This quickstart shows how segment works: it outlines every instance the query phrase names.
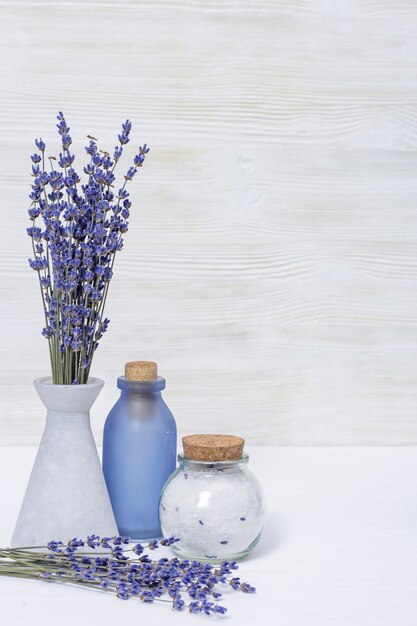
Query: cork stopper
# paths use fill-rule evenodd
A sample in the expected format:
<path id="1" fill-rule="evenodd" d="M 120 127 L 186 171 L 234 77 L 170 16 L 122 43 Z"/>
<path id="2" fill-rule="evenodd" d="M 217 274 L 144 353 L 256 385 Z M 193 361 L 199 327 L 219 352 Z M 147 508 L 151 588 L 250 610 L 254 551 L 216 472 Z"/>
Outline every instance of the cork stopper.
<path id="1" fill-rule="evenodd" d="M 244 442 L 243 438 L 231 435 L 217 434 L 197 434 L 185 436 L 182 439 L 185 458 L 200 461 L 205 461 L 210 462 L 236 460 L 241 459 L 243 452 Z"/>
<path id="2" fill-rule="evenodd" d="M 133 361 L 125 364 L 125 379 L 132 381 L 150 381 L 157 380 L 157 365 L 155 362 L 147 361 Z"/>

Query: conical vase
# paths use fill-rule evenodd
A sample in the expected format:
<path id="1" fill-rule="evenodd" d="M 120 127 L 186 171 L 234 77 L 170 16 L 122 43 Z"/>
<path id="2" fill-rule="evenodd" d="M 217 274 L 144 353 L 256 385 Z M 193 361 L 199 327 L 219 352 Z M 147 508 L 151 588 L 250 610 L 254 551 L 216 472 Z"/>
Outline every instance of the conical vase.
<path id="1" fill-rule="evenodd" d="M 73 538 L 85 538 L 89 535 L 112 536 L 117 535 L 117 528 L 90 424 L 90 409 L 102 389 L 104 382 L 97 378 L 90 378 L 88 384 L 72 385 L 54 385 L 51 378 L 39 378 L 34 381 L 34 385 L 47 411 L 46 425 L 26 490 L 11 542 L 11 547 L 44 546 L 51 540 L 66 541 Z"/>

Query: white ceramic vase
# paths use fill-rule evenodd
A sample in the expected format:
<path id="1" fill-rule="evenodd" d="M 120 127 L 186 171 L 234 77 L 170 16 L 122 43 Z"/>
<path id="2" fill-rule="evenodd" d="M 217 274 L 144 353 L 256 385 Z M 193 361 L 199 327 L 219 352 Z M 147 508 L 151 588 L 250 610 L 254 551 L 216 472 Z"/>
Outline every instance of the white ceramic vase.
<path id="1" fill-rule="evenodd" d="M 89 535 L 112 536 L 118 534 L 115 520 L 90 425 L 90 409 L 104 385 L 101 379 L 91 377 L 86 385 L 52 385 L 52 378 L 35 379 L 34 384 L 47 411 L 46 425 L 22 504 L 11 542 L 11 547 L 44 546 L 51 540 L 66 541 L 73 538 L 85 538 Z"/>

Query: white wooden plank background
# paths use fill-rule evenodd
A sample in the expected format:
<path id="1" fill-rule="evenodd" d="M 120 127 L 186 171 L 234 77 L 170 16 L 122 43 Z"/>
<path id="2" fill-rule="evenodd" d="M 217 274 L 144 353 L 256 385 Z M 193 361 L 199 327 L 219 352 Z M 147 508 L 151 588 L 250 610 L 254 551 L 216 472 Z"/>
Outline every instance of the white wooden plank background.
<path id="1" fill-rule="evenodd" d="M 42 322 L 35 275 L 26 266 L 30 243 L 25 235 L 31 140 L 41 135 L 52 147 L 56 111 L 65 110 L 79 154 L 88 131 L 99 137 L 104 147 L 112 148 L 119 123 L 128 116 L 135 122 L 131 150 L 146 140 L 153 148 L 145 167 L 132 187 L 135 205 L 125 249 L 118 259 L 108 310 L 113 323 L 96 356 L 94 372 L 108 383 L 94 410 L 94 429 L 99 439 L 104 416 L 117 396 L 114 383 L 126 359 L 155 358 L 169 383 L 166 398 L 176 414 L 181 432 L 226 431 L 245 435 L 251 443 L 312 444 L 417 444 L 417 207 L 417 3 L 413 0 L 264 0 L 42 1 L 0 1 L 0 172 L 2 221 L 0 255 L 0 444 L 37 443 L 45 416 L 30 381 L 48 370 L 46 343 L 39 334 Z"/>

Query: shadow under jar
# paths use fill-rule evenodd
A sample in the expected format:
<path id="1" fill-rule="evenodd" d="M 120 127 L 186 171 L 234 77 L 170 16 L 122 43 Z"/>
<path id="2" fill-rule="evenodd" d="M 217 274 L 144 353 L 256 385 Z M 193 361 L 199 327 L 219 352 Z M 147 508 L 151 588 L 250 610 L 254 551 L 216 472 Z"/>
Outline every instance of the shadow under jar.
<path id="1" fill-rule="evenodd" d="M 183 438 L 184 454 L 178 456 L 179 466 L 169 478 L 162 491 L 159 508 L 160 522 L 164 537 L 175 536 L 181 540 L 173 545 L 174 552 L 180 557 L 210 562 L 220 562 L 224 560 L 238 560 L 244 558 L 258 543 L 265 520 L 265 508 L 262 490 L 258 481 L 248 467 L 249 456 L 243 452 L 244 439 L 227 435 L 194 435 Z"/>

